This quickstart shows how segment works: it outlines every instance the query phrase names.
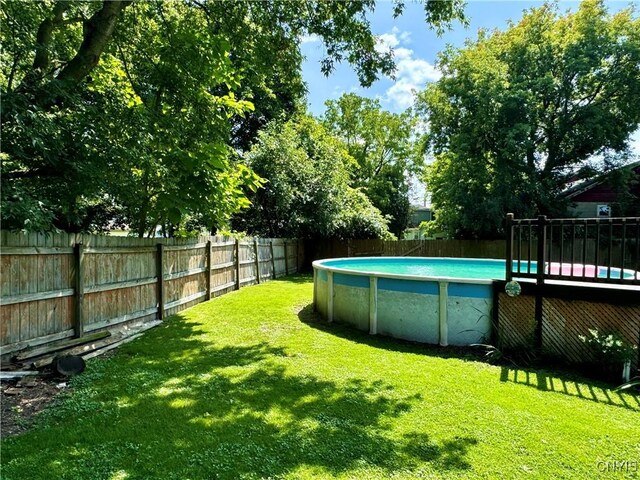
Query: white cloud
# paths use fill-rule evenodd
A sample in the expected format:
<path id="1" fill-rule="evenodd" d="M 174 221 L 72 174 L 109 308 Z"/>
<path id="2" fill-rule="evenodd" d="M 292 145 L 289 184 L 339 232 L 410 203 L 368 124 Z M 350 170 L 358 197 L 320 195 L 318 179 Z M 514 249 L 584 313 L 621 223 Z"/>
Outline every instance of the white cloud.
<path id="1" fill-rule="evenodd" d="M 300 38 L 300 43 L 302 44 L 319 42 L 321 40 L 319 36 L 315 34 L 311 34 L 309 35 L 305 35 L 301 37 Z"/>
<path id="2" fill-rule="evenodd" d="M 392 51 L 396 62 L 395 83 L 386 91 L 383 101 L 391 104 L 399 109 L 405 109 L 411 106 L 414 101 L 415 93 L 423 89 L 427 82 L 437 81 L 442 75 L 434 65 L 423 59 L 415 57 L 414 51 L 406 47 L 411 41 L 411 33 L 406 31 L 400 31 L 397 27 L 393 27 L 391 31 L 378 36 L 378 43 L 375 49 L 381 53 Z"/>
<path id="3" fill-rule="evenodd" d="M 377 41 L 378 39 L 375 49 L 378 53 L 386 53 L 390 51 L 394 48 L 399 45 L 400 42 L 397 37 L 393 34 L 385 34 L 378 36 Z"/>
<path id="4" fill-rule="evenodd" d="M 386 92 L 387 100 L 401 109 L 406 109 L 413 105 L 416 93 L 422 90 L 428 82 L 437 81 L 441 76 L 441 74 L 434 65 L 422 59 L 413 57 L 413 51 L 408 50 L 408 53 L 397 61 L 396 66 L 397 66 L 395 83 Z"/>
<path id="5" fill-rule="evenodd" d="M 399 38 L 402 43 L 406 45 L 411 43 L 411 32 L 407 31 L 405 31 L 400 33 Z M 396 28 L 395 26 L 394 29 Z"/>

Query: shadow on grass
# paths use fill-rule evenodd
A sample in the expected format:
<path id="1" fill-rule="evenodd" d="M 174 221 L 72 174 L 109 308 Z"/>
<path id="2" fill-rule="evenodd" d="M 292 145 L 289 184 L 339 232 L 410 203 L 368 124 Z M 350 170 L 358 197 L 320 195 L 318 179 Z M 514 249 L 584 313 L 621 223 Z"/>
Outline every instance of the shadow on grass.
<path id="1" fill-rule="evenodd" d="M 302 469 L 334 475 L 370 467 L 386 476 L 399 469 L 408 471 L 427 461 L 439 470 L 463 470 L 471 468 L 465 455 L 478 440 L 468 437 L 436 443 L 426 434 L 408 435 L 399 439 L 390 438 L 387 431 L 388 421 L 409 411 L 417 400 L 416 396 L 403 396 L 383 382 L 352 379 L 337 383 L 309 374 L 293 374 L 284 360 L 290 355 L 285 349 L 264 342 L 240 345 L 217 344 L 205 338 L 201 324 L 177 314 L 141 339 L 126 346 L 114 357 L 90 363 L 87 372 L 74 380 L 74 392 L 49 413 L 40 428 L 11 440 L 2 447 L 5 478 L 209 478 L 276 477 Z"/>
<path id="2" fill-rule="evenodd" d="M 415 342 L 379 335 L 371 335 L 350 325 L 337 322 L 329 323 L 313 310 L 313 305 L 309 304 L 298 310 L 298 317 L 300 321 L 317 330 L 328 332 L 334 335 L 351 341 L 381 349 L 398 352 L 415 353 L 442 358 L 454 358 L 472 361 L 481 361 L 482 357 L 478 351 L 468 348 L 451 346 L 447 347 Z"/>
<path id="3" fill-rule="evenodd" d="M 571 375 L 564 375 L 554 372 L 504 366 L 501 369 L 500 378 L 501 382 L 510 382 L 528 386 L 544 391 L 559 393 L 580 398 L 585 400 L 627 408 L 632 410 L 640 411 L 640 397 L 632 392 L 622 393 L 614 391 L 605 383 Z"/>
<path id="4" fill-rule="evenodd" d="M 564 394 L 592 401 L 640 411 L 640 398 L 631 392 L 625 393 L 614 392 L 607 384 L 568 372 L 539 370 L 531 368 L 521 368 L 510 366 L 501 366 L 500 381 L 505 382 L 511 382 L 534 387 L 540 390 Z M 387 337 L 370 335 L 349 325 L 337 323 L 328 323 L 313 311 L 313 304 L 308 304 L 298 312 L 298 316 L 301 321 L 311 327 L 348 340 L 382 349 L 400 352 L 414 353 L 441 358 L 453 358 L 486 363 L 479 351 L 473 349 L 460 347 L 443 347 L 400 340 Z"/>

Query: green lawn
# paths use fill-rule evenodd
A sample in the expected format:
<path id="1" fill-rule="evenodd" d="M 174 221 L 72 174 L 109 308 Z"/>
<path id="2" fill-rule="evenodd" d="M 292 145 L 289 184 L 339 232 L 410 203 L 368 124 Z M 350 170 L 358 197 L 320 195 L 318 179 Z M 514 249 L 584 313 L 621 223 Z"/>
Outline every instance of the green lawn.
<path id="1" fill-rule="evenodd" d="M 597 462 L 640 462 L 640 399 L 630 395 L 621 396 L 596 384 L 582 383 L 536 371 L 527 372 L 493 366 L 443 350 L 376 337 L 315 319 L 310 309 L 312 286 L 309 277 L 294 277 L 244 289 L 194 307 L 120 349 L 116 357 L 91 360 L 85 373 L 73 380 L 74 391 L 42 416 L 30 432 L 2 442 L 2 479 L 73 479 L 320 478 L 573 478 L 581 480 L 600 477 L 606 465 Z M 607 478 L 637 478 L 638 474 L 614 472 Z"/>

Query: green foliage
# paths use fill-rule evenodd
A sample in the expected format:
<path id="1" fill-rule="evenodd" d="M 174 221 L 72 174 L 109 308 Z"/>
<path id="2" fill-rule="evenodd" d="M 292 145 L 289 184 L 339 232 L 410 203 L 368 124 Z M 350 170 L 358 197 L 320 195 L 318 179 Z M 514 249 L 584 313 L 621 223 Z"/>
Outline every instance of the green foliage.
<path id="1" fill-rule="evenodd" d="M 409 111 L 399 114 L 383 111 L 378 100 L 369 99 L 353 94 L 345 94 L 337 100 L 326 102 L 327 109 L 323 122 L 327 128 L 344 142 L 350 155 L 356 159 L 357 167 L 351 172 L 353 185 L 362 188 L 372 202 L 390 221 L 389 228 L 395 235 L 400 236 L 407 226 L 410 218 L 409 185 L 409 175 L 420 170 L 421 165 L 420 157 L 415 155 L 412 132 L 415 126 L 415 120 Z"/>
<path id="2" fill-rule="evenodd" d="M 357 165 L 339 140 L 335 138 L 320 124 L 310 116 L 300 114 L 288 121 L 273 121 L 259 136 L 258 141 L 246 156 L 247 166 L 267 181 L 264 187 L 251 196 L 252 207 L 234 220 L 234 226 L 238 229 L 270 237 L 332 238 L 383 238 L 388 236 L 387 222 L 362 192 L 355 190 L 349 186 L 349 173 Z"/>
<path id="3" fill-rule="evenodd" d="M 561 16 L 551 4 L 528 11 L 521 20 L 503 32 L 480 32 L 478 39 L 459 49 L 449 48 L 440 55 L 439 63 L 444 76 L 419 95 L 418 110 L 429 122 L 429 132 L 424 145 L 437 158 L 426 177 L 438 222 L 443 230 L 456 237 L 488 238 L 501 236 L 505 213 L 512 212 L 523 218 L 537 214 L 562 215 L 566 204 L 558 197 L 568 181 L 595 172 L 589 168 L 597 158 L 626 150 L 628 138 L 640 124 L 640 78 L 638 67 L 640 60 L 640 20 L 628 9 L 609 16 L 601 1 L 589 0 L 581 3 L 577 12 Z"/>
<path id="4" fill-rule="evenodd" d="M 304 98 L 299 38 L 308 34 L 318 34 L 328 50 L 321 68 L 328 74 L 336 62 L 347 60 L 354 66 L 363 85 L 369 85 L 381 74 L 391 74 L 394 66 L 390 53 L 379 53 L 367 17 L 375 8 L 374 1 L 332 2 L 224 2 L 203 0 L 194 2 L 130 1 L 26 2 L 7 0 L 1 6 L 0 93 L 2 97 L 2 135 L 3 139 L 2 190 L 4 228 L 35 230 L 100 231 L 116 225 L 128 225 L 139 235 L 153 235 L 159 225 L 166 234 L 188 235 L 201 229 L 211 230 L 227 226 L 230 215 L 248 206 L 245 193 L 260 187 L 260 179 L 236 160 L 236 150 L 247 150 L 261 127 L 280 115 L 291 115 Z M 449 2 L 425 2 L 426 21 L 441 29 L 451 20 L 462 17 L 462 2 L 456 0 Z"/>
<path id="5" fill-rule="evenodd" d="M 594 355 L 594 359 L 597 364 L 622 364 L 633 359 L 636 355 L 637 347 L 629 343 L 617 332 L 600 332 L 596 329 L 589 329 L 589 336 L 579 336 L 579 339 L 589 347 Z"/>
<path id="6" fill-rule="evenodd" d="M 17 72 L 18 89 L 7 83 L 3 112 L 3 146 L 8 158 L 3 164 L 3 205 L 5 212 L 5 227 L 30 229 L 36 220 L 38 229 L 46 228 L 46 217 L 53 219 L 53 226 L 69 231 L 95 231 L 106 227 L 119 217 L 140 235 L 153 234 L 157 225 L 177 230 L 189 218 L 197 218 L 208 230 L 226 222 L 230 214 L 249 206 L 243 189 L 256 189 L 260 184 L 259 178 L 244 166 L 231 161 L 228 143 L 230 128 L 229 119 L 252 109 L 252 104 L 235 96 L 233 90 L 240 84 L 228 57 L 230 45 L 220 36 L 211 35 L 201 11 L 180 3 L 143 2 L 123 11 L 119 20 L 119 27 L 87 81 L 74 84 L 60 80 L 48 72 L 36 80 L 30 80 L 30 70 Z M 68 61 L 71 42 L 80 42 L 83 34 L 79 26 L 74 30 L 60 26 L 53 38 L 64 37 L 60 50 L 55 42 L 49 44 L 49 64 Z M 17 14 L 11 18 L 17 25 L 12 33 L 33 34 L 34 26 Z M 73 4 L 79 15 L 89 15 L 95 4 Z M 37 210 L 24 211 L 24 206 L 36 203 L 46 215 L 37 215 Z"/>

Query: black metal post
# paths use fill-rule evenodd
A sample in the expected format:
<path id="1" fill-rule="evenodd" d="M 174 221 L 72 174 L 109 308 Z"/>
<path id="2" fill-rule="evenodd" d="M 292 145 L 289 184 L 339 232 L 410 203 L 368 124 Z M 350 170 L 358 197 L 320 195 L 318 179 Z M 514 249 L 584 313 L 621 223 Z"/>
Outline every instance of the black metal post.
<path id="1" fill-rule="evenodd" d="M 507 282 L 512 281 L 512 273 L 513 251 L 513 225 L 514 213 L 508 213 L 506 217 L 506 223 L 505 227 L 506 231 L 506 268 L 505 277 Z"/>
<path id="2" fill-rule="evenodd" d="M 543 308 L 543 297 L 542 292 L 544 283 L 545 265 L 546 239 L 546 233 L 547 217 L 541 214 L 538 218 L 537 239 L 538 243 L 537 248 L 536 290 L 535 309 L 535 322 L 536 322 L 534 335 L 535 345 L 538 349 L 542 347 Z"/>

